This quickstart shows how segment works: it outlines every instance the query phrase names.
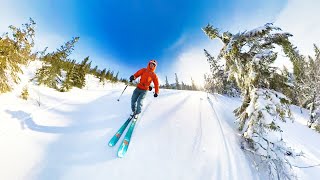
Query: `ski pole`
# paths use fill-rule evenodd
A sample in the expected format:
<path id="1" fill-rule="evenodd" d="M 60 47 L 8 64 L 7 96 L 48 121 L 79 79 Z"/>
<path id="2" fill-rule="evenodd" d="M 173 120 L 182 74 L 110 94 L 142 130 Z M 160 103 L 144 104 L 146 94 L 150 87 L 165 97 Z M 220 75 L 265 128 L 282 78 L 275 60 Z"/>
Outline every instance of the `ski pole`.
<path id="1" fill-rule="evenodd" d="M 122 92 L 120 96 L 117 100 L 118 101 L 120 101 L 120 99 L 122 95 L 128 86 L 128 84 L 127 84 Z"/>

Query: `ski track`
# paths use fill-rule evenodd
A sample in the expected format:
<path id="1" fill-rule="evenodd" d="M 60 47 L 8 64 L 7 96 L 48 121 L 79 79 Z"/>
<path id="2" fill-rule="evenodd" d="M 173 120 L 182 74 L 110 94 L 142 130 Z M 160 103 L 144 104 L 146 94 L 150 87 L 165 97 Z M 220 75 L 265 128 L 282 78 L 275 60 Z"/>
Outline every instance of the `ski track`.
<path id="1" fill-rule="evenodd" d="M 202 117 L 202 103 L 203 99 L 201 98 L 200 97 L 199 108 L 199 121 L 198 126 L 196 131 L 196 135 L 194 139 L 193 147 L 192 151 L 194 154 L 196 150 L 197 153 L 199 153 L 202 139 L 202 130 L 203 132 L 202 125 L 202 120 L 203 122 Z"/>
<path id="2" fill-rule="evenodd" d="M 227 158 L 227 163 L 222 160 L 223 159 L 218 160 L 218 162 L 216 166 L 218 168 L 214 171 L 220 171 L 218 170 L 222 171 L 218 173 L 217 174 L 214 179 L 219 179 L 219 177 L 223 179 L 258 179 L 260 178 L 256 175 L 252 174 L 252 169 L 241 164 L 245 159 L 245 156 L 239 157 L 232 152 L 237 151 L 241 151 L 240 147 L 239 147 L 238 143 L 236 144 L 233 142 L 238 142 L 237 138 L 235 135 L 236 133 L 232 127 L 227 122 L 223 121 L 222 120 L 215 109 L 215 106 L 211 98 L 207 98 L 208 103 L 210 106 L 211 111 L 214 118 L 214 120 L 218 125 L 219 129 L 218 127 L 220 133 L 219 144 L 223 143 L 223 149 L 220 153 L 226 154 L 227 155 L 223 158 Z M 244 170 L 248 170 L 248 172 L 245 172 L 239 171 L 240 166 Z M 217 98 L 213 95 L 212 95 L 217 102 L 219 98 Z M 224 112 L 220 110 L 219 112 Z M 229 140 L 233 139 L 233 141 Z"/>
<path id="3" fill-rule="evenodd" d="M 233 177 L 232 175 L 230 178 L 230 174 L 234 175 L 234 173 L 232 172 L 234 169 L 233 165 L 234 163 L 235 162 L 231 162 L 230 154 L 229 150 L 229 146 L 228 148 L 225 137 L 221 124 L 220 120 L 213 106 L 213 104 L 209 98 L 208 101 L 211 107 L 213 115 L 215 118 L 216 122 L 218 122 L 220 135 L 223 142 L 224 149 L 226 153 L 227 157 L 226 155 L 228 161 L 227 165 L 223 164 L 223 166 L 229 166 L 222 169 L 225 170 L 231 170 L 231 173 L 227 171 L 228 172 L 224 171 L 222 172 L 223 176 L 222 175 L 223 179 L 236 179 L 234 178 L 238 176 Z M 219 173 L 217 177 L 221 177 Z M 217 169 L 218 172 L 222 170 L 218 169 Z M 222 165 L 220 165 L 216 167 L 220 167 Z"/>

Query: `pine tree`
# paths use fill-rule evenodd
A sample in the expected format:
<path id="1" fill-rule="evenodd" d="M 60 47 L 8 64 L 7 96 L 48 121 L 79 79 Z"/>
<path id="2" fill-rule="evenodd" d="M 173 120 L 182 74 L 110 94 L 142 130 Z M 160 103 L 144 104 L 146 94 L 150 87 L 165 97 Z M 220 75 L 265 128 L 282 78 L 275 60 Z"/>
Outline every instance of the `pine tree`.
<path id="1" fill-rule="evenodd" d="M 22 91 L 20 96 L 22 99 L 27 100 L 29 96 L 28 88 L 25 86 Z"/>
<path id="2" fill-rule="evenodd" d="M 236 96 L 239 94 L 239 90 L 235 83 L 233 79 L 228 77 L 228 72 L 225 71 L 223 65 L 220 65 L 219 59 L 217 59 L 210 55 L 207 50 L 204 49 L 205 56 L 207 57 L 207 60 L 210 66 L 210 69 L 211 73 L 205 77 L 205 83 L 206 91 L 212 93 L 225 94 L 229 96 Z"/>
<path id="3" fill-rule="evenodd" d="M 62 76 L 60 63 L 56 62 L 51 62 L 53 63 L 44 63 L 40 69 L 38 69 L 35 75 L 34 79 L 37 81 L 38 85 L 44 84 L 45 85 L 51 88 L 57 89 L 57 90 L 59 89 L 58 85 L 61 81 L 60 77 Z M 47 56 L 43 58 L 45 59 L 49 56 Z"/>
<path id="4" fill-rule="evenodd" d="M 166 77 L 165 88 L 168 89 L 170 89 L 170 85 L 168 81 L 167 76 Z"/>
<path id="5" fill-rule="evenodd" d="M 47 53 L 47 54 L 40 58 L 43 62 L 43 66 L 38 70 L 34 78 L 38 83 L 39 85 L 43 84 L 47 86 L 55 89 L 60 90 L 61 83 L 63 82 L 62 70 L 68 71 L 69 70 L 65 67 L 66 65 L 68 60 L 68 56 L 71 54 L 74 49 L 75 44 L 79 39 L 79 37 L 75 37 L 70 41 L 67 42 L 56 51 L 51 53 Z"/>
<path id="6" fill-rule="evenodd" d="M 105 85 L 106 75 L 106 68 L 104 68 L 101 72 L 99 76 L 99 82 L 100 82 L 104 83 L 102 84 Z"/>
<path id="7" fill-rule="evenodd" d="M 185 85 L 183 81 L 181 81 L 181 87 L 180 85 L 181 89 L 182 90 L 186 90 L 187 88 L 186 83 Z"/>
<path id="8" fill-rule="evenodd" d="M 175 85 L 177 90 L 180 90 L 181 88 L 181 86 L 180 86 L 177 74 L 175 72 L 175 78 L 176 84 Z"/>
<path id="9" fill-rule="evenodd" d="M 67 71 L 66 76 L 66 77 L 62 83 L 62 87 L 60 89 L 61 92 L 66 92 L 70 90 L 73 86 L 74 84 L 74 80 L 76 76 L 77 78 L 75 71 L 75 63 L 74 66 Z"/>
<path id="10" fill-rule="evenodd" d="M 114 71 L 111 71 L 110 74 L 110 79 L 108 80 L 111 80 L 111 82 L 114 77 Z"/>
<path id="11" fill-rule="evenodd" d="M 119 70 L 114 78 L 113 76 L 112 82 L 118 82 L 118 80 Z"/>
<path id="12" fill-rule="evenodd" d="M 205 75 L 204 73 L 204 88 L 206 92 L 210 93 L 214 93 L 215 91 L 213 83 L 213 79 L 210 75 L 206 73 Z"/>
<path id="13" fill-rule="evenodd" d="M 275 77 L 277 72 L 271 65 L 277 58 L 277 53 L 274 51 L 275 45 L 281 46 L 285 53 L 290 49 L 291 44 L 288 39 L 292 35 L 288 33 L 283 33 L 280 28 L 274 26 L 269 23 L 264 26 L 250 31 L 242 32 L 235 34 L 228 32 L 220 33 L 218 29 L 214 28 L 210 25 L 206 26 L 203 30 L 211 39 L 219 38 L 224 45 L 219 54 L 218 59 L 224 58 L 226 61 L 226 70 L 229 74 L 229 77 L 234 78 L 243 95 L 243 102 L 241 106 L 234 111 L 237 118 L 238 125 L 244 139 L 245 149 L 257 156 L 260 157 L 261 163 L 267 165 L 271 178 L 285 179 L 289 179 L 294 176 L 292 171 L 290 171 L 292 167 L 285 155 L 294 156 L 290 147 L 287 147 L 281 135 L 282 130 L 277 122 L 278 120 L 285 121 L 292 118 L 289 107 L 289 100 L 282 94 L 274 90 L 270 85 L 270 77 Z"/>
<path id="14" fill-rule="evenodd" d="M 297 83 L 299 91 L 301 105 L 309 109 L 310 119 L 309 117 L 308 126 L 310 127 L 315 126 L 320 124 L 320 93 L 319 95 L 320 89 L 320 70 L 319 72 L 320 66 L 320 52 L 319 48 L 315 45 L 314 44 L 315 58 L 312 58 L 310 55 L 308 58 L 303 69 L 303 77 L 300 77 L 299 81 Z"/>
<path id="15" fill-rule="evenodd" d="M 121 77 L 120 82 L 122 82 L 126 84 L 128 84 L 128 80 L 124 78 L 122 78 Z"/>
<path id="16" fill-rule="evenodd" d="M 9 26 L 9 28 L 12 32 L 12 37 L 7 33 L 0 37 L 0 93 L 11 91 L 11 88 L 8 81 L 12 81 L 17 84 L 19 81 L 18 73 L 22 73 L 20 65 L 26 65 L 30 61 L 34 60 L 36 56 L 36 53 L 32 53 L 32 49 L 34 45 L 34 41 L 33 39 L 35 35 L 34 26 L 35 28 L 35 22 L 31 19 L 28 21 L 30 22 L 23 25 L 23 28 L 18 28 L 14 26 Z"/>
<path id="17" fill-rule="evenodd" d="M 283 48 L 285 53 L 290 59 L 293 65 L 293 75 L 294 79 L 292 82 L 293 86 L 292 87 L 292 92 L 293 94 L 292 99 L 292 103 L 300 106 L 304 106 L 303 98 L 301 98 L 300 94 L 302 93 L 302 89 L 300 87 L 301 83 L 303 83 L 303 79 L 305 79 L 306 78 L 305 69 L 307 66 L 306 58 L 302 55 L 301 55 L 297 49 L 298 48 L 294 46 L 290 43 L 283 42 Z"/>
<path id="18" fill-rule="evenodd" d="M 98 77 L 98 66 L 95 66 L 94 68 L 90 70 L 90 74 L 95 75 L 93 76 Z"/>
<path id="19" fill-rule="evenodd" d="M 297 85 L 294 79 L 294 77 L 293 73 L 289 72 L 287 68 L 287 67 L 284 66 L 282 71 L 281 72 L 281 76 L 279 77 L 275 77 L 273 78 L 273 82 L 277 82 L 277 79 L 281 79 L 286 80 L 288 81 L 284 84 L 280 83 L 279 82 L 276 88 L 290 99 L 292 104 L 299 105 L 298 95 L 297 90 L 298 89 L 296 85 Z M 282 80 L 281 82 L 283 82 Z"/>
<path id="20" fill-rule="evenodd" d="M 190 89 L 194 91 L 198 90 L 197 89 L 197 87 L 193 79 L 191 77 L 191 82 L 192 84 Z"/>
<path id="21" fill-rule="evenodd" d="M 299 54 L 299 50 L 291 44 L 286 44 L 285 52 L 291 60 L 293 64 L 293 74 L 294 78 L 290 77 L 293 85 L 292 86 L 291 91 L 288 92 L 289 96 L 292 97 L 294 104 L 298 105 L 302 107 L 308 108 L 309 110 L 310 117 L 308 122 L 308 126 L 311 127 L 318 128 L 315 126 L 319 126 L 319 117 L 320 119 L 319 104 L 320 104 L 318 92 L 320 91 L 319 84 L 320 80 L 318 70 L 320 68 L 319 61 L 319 48 L 314 44 L 315 58 L 309 56 L 308 59 L 304 56 Z"/>
<path id="22" fill-rule="evenodd" d="M 72 77 L 74 84 L 72 85 L 81 89 L 82 88 L 86 85 L 85 81 L 86 76 L 90 71 L 91 62 L 89 62 L 89 57 L 87 57 L 79 64 L 81 65 L 76 65 L 75 70 L 75 76 Z"/>
<path id="23" fill-rule="evenodd" d="M 112 78 L 111 70 L 109 68 L 108 71 L 106 73 L 106 79 L 111 80 Z"/>

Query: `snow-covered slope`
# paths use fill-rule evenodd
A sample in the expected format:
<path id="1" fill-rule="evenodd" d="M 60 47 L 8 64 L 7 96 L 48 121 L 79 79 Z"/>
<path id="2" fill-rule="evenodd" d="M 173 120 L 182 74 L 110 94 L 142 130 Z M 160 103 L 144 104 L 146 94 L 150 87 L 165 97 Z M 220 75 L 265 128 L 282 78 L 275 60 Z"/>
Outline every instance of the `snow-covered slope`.
<path id="1" fill-rule="evenodd" d="M 133 134 L 128 152 L 124 158 L 118 158 L 116 155 L 120 142 L 114 147 L 110 148 L 107 144 L 110 139 L 130 114 L 130 99 L 134 87 L 129 87 L 118 103 L 117 99 L 123 90 L 124 84 L 114 84 L 98 85 L 92 77 L 90 83 L 82 90 L 75 88 L 69 92 L 61 93 L 45 87 L 40 87 L 29 84 L 30 98 L 27 102 L 18 98 L 19 91 L 0 95 L 0 179 L 11 180 L 16 179 L 55 180 L 59 179 L 130 180 L 152 179 L 157 180 L 171 180 L 254 179 L 264 179 L 257 173 L 246 155 L 240 148 L 232 110 L 241 104 L 238 98 L 230 98 L 218 95 L 211 95 L 201 92 L 162 90 L 158 98 L 154 98 L 150 92 L 146 99 L 141 117 Z M 320 163 L 320 147 L 319 134 L 309 129 L 305 125 L 306 111 L 302 115 L 299 109 L 293 108 L 297 120 L 294 124 L 289 122 L 284 125 L 285 139 L 295 147 L 304 151 L 305 157 L 298 160 L 296 165 L 307 166 Z M 317 179 L 320 175 L 320 167 L 304 169 L 295 168 L 300 179 Z"/>

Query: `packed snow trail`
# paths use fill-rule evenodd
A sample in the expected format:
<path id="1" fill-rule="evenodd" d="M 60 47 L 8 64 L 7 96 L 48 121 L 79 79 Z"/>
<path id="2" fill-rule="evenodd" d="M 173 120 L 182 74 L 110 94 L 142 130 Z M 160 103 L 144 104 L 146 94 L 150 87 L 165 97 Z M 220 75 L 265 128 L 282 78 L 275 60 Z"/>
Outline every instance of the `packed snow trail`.
<path id="1" fill-rule="evenodd" d="M 133 133 L 129 149 L 125 157 L 121 159 L 117 157 L 117 150 L 124 135 L 114 147 L 108 147 L 108 141 L 125 121 L 130 113 L 130 100 L 134 87 L 129 87 L 123 95 L 120 101 L 116 101 L 123 88 L 123 84 L 108 89 L 98 90 L 80 90 L 76 89 L 66 93 L 59 93 L 47 88 L 39 91 L 48 93 L 42 95 L 42 106 L 32 105 L 21 100 L 15 101 L 13 96 L 1 96 L 2 100 L 7 99 L 12 103 L 1 107 L 0 116 L 0 147 L 1 151 L 0 174 L 0 179 L 30 179 L 34 180 L 55 179 L 94 179 L 139 180 L 143 179 L 164 180 L 173 180 L 256 179 L 260 178 L 240 148 L 236 131 L 232 110 L 240 104 L 237 99 L 217 95 L 207 98 L 207 94 L 200 92 L 165 90 L 161 90 L 159 97 L 155 98 L 149 92 L 145 100 L 143 110 Z"/>
<path id="2" fill-rule="evenodd" d="M 66 179 L 84 178 L 85 179 L 94 176 L 98 179 L 108 178 L 109 179 L 173 179 L 238 179 L 242 178 L 251 179 L 256 179 L 247 164 L 245 159 L 237 157 L 242 152 L 234 142 L 228 142 L 224 136 L 222 126 L 214 115 L 212 107 L 206 97 L 204 93 L 194 92 L 178 91 L 173 93 L 169 91 L 169 93 L 164 93 L 158 98 L 148 97 L 145 103 L 144 109 L 138 122 L 131 141 L 129 150 L 124 159 L 120 159 L 116 157 L 117 149 L 120 144 L 116 145 L 113 149 L 106 146 L 106 151 L 103 155 L 112 158 L 95 165 L 87 165 L 75 167 L 67 173 Z M 105 146 L 107 141 L 124 121 L 126 116 L 124 114 L 123 118 L 116 119 L 117 125 L 107 132 Z M 125 101 L 129 104 L 130 96 L 127 96 Z M 236 168 L 243 166 L 242 171 L 240 171 Z M 234 132 L 228 135 L 234 136 Z"/>

